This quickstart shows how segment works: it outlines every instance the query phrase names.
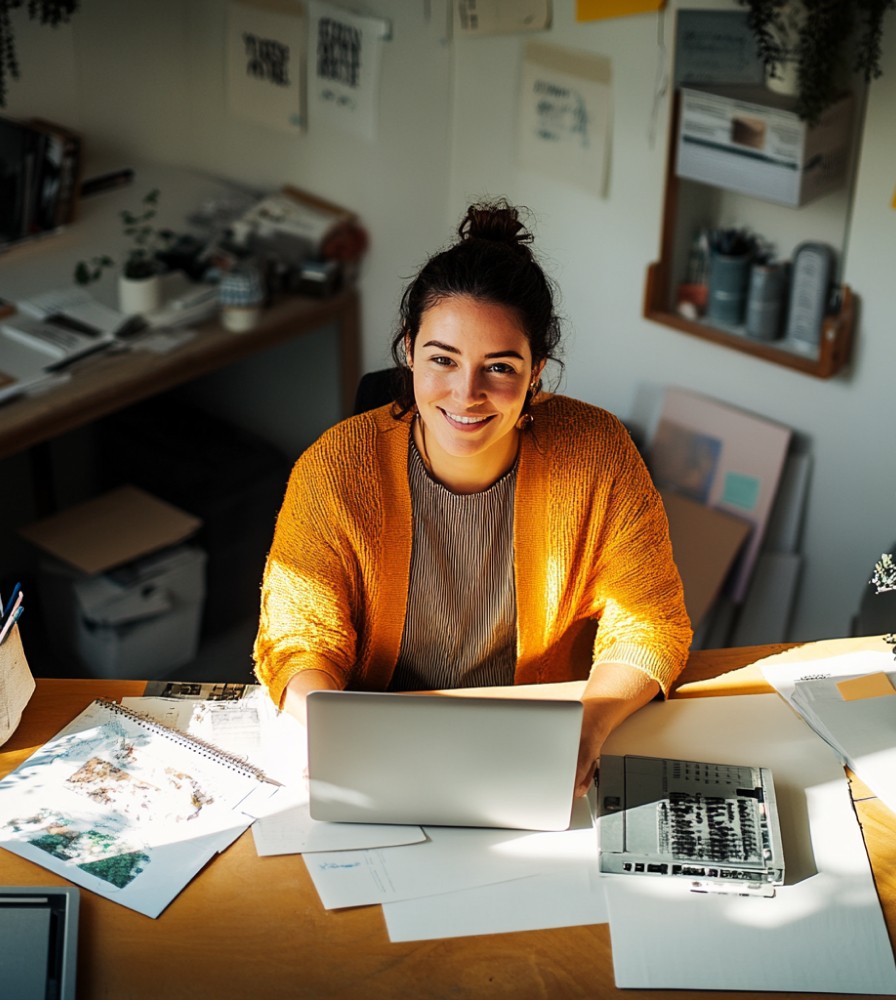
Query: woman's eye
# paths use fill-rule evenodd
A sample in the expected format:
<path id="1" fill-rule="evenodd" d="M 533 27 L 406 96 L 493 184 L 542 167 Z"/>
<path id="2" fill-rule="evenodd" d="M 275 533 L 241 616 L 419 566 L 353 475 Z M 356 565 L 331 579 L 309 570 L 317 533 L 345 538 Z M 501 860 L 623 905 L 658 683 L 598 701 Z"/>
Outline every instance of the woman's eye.
<path id="1" fill-rule="evenodd" d="M 489 366 L 489 371 L 494 373 L 503 374 L 515 374 L 515 369 L 510 364 L 498 362 Z"/>
<path id="2" fill-rule="evenodd" d="M 452 359 L 448 357 L 444 356 L 436 356 L 431 359 L 434 364 L 441 366 L 446 367 L 452 364 Z"/>

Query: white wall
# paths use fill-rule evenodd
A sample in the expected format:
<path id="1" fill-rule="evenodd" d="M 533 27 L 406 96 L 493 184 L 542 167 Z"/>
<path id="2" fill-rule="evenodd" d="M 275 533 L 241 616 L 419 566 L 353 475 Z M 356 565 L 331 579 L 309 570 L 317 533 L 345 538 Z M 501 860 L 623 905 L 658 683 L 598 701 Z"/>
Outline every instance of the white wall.
<path id="1" fill-rule="evenodd" d="M 515 95 L 524 40 L 469 40 L 456 43 L 454 152 L 451 201 L 454 206 L 480 191 L 505 192 L 538 211 L 540 243 L 561 286 L 570 339 L 565 377 L 566 392 L 643 422 L 650 420 L 658 388 L 669 383 L 693 389 L 791 426 L 809 445 L 815 463 L 802 541 L 806 560 L 789 638 L 800 640 L 845 634 L 875 559 L 896 537 L 896 452 L 885 404 L 896 366 L 896 338 L 891 334 L 896 297 L 892 276 L 896 213 L 889 207 L 896 180 L 891 110 L 896 96 L 896 24 L 890 23 L 886 39 L 884 76 L 871 87 L 844 278 L 862 299 L 853 364 L 847 374 L 825 382 L 658 326 L 641 318 L 645 267 L 658 256 L 668 105 L 664 100 L 655 144 L 651 142 L 653 97 L 659 51 L 656 15 L 577 25 L 568 4 L 556 4 L 550 42 L 611 57 L 613 66 L 614 132 L 610 186 L 607 198 L 594 197 L 517 169 L 514 158 Z M 799 232 L 807 210 L 778 209 L 799 238 L 817 238 L 814 231 Z M 812 227 L 826 210 L 824 203 L 813 212 Z M 671 16 L 664 35 L 671 50 Z M 839 201 L 843 211 L 842 194 L 821 201 Z"/>
<path id="2" fill-rule="evenodd" d="M 871 88 L 844 274 L 862 301 L 854 357 L 849 372 L 826 382 L 652 324 L 640 317 L 645 269 L 658 256 L 668 105 L 664 98 L 654 119 L 654 85 L 665 54 L 659 47 L 657 14 L 577 25 L 569 2 L 555 2 L 554 26 L 538 39 L 611 58 L 614 107 L 611 174 L 606 198 L 584 193 L 561 182 L 517 169 L 515 154 L 516 93 L 526 37 L 445 40 L 445 1 L 376 0 L 368 7 L 393 21 L 394 39 L 385 43 L 378 140 L 364 143 L 318 127 L 295 139 L 231 117 L 224 96 L 223 42 L 227 3 L 221 0 L 84 0 L 71 26 L 54 30 L 31 26 L 18 11 L 23 81 L 12 84 L 8 114 L 52 116 L 84 131 L 94 160 L 119 164 L 145 157 L 193 166 L 258 185 L 298 184 L 357 209 L 373 237 L 363 276 L 365 368 L 382 367 L 403 281 L 430 251 L 446 242 L 468 201 L 483 194 L 505 195 L 532 208 L 542 257 L 560 286 L 568 334 L 564 390 L 642 422 L 666 383 L 700 391 L 793 427 L 811 446 L 814 468 L 803 541 L 806 562 L 790 638 L 800 640 L 845 634 L 874 561 L 896 536 L 896 467 L 887 395 L 896 365 L 896 339 L 891 332 L 896 303 L 892 272 L 896 214 L 889 206 L 896 178 L 891 109 L 896 98 L 896 22 L 890 14 L 882 79 Z M 299 390 L 330 362 L 312 342 L 292 355 Z M 213 385 L 211 393 L 240 393 L 233 410 L 264 412 L 266 395 L 249 384 Z M 296 449 L 315 428 L 313 420 L 296 435 Z"/>

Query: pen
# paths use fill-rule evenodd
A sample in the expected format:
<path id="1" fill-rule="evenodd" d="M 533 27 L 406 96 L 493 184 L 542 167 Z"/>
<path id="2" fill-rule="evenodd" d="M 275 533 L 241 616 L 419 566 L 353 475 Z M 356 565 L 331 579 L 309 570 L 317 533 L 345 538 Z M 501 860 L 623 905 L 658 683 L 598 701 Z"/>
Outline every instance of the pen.
<path id="1" fill-rule="evenodd" d="M 0 616 L 5 618 L 10 612 L 14 605 L 17 597 L 21 591 L 21 583 L 17 582 L 14 586 L 11 594 Z"/>
<path id="2" fill-rule="evenodd" d="M 24 611 L 24 607 L 21 603 L 21 594 L 19 600 L 14 610 L 5 623 L 0 633 L 0 646 L 5 640 L 7 635 L 18 621 Z"/>

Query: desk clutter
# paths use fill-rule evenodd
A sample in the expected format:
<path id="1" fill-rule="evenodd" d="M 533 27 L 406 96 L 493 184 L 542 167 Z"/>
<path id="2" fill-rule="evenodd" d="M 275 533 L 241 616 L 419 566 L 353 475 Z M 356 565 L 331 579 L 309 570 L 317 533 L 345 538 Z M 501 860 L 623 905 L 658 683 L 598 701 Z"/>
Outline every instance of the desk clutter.
<path id="1" fill-rule="evenodd" d="M 313 821 L 303 771 L 305 732 L 290 716 L 276 713 L 265 692 L 252 685 L 206 685 L 154 681 L 141 697 L 123 699 L 121 705 L 97 700 L 0 785 L 0 845 L 108 899 L 164 921 L 164 908 L 197 875 L 199 854 L 212 858 L 250 824 L 258 857 L 298 853 L 326 910 L 363 906 L 381 906 L 390 941 L 401 942 L 609 922 L 616 985 L 621 988 L 733 989 L 892 995 L 896 990 L 896 966 L 845 775 L 837 759 L 778 695 L 694 698 L 651 704 L 625 722 L 607 741 L 607 754 L 699 761 L 723 759 L 736 785 L 757 762 L 774 773 L 787 875 L 771 894 L 741 892 L 713 881 L 663 877 L 657 873 L 599 874 L 599 842 L 587 799 L 576 800 L 569 829 L 557 832 Z M 555 698 L 577 698 L 582 684 L 545 685 Z M 159 796 L 151 825 L 133 818 Z M 40 808 L 26 807 L 28 789 L 41 789 Z M 184 843 L 187 814 L 201 836 Z M 81 802 L 77 819 L 62 806 Z M 812 672 L 813 662 L 803 652 L 803 671 Z M 692 768 L 685 780 L 699 780 Z"/>
<path id="2" fill-rule="evenodd" d="M 353 284 L 368 243 L 366 233 L 354 212 L 290 185 L 274 193 L 255 192 L 225 181 L 207 181 L 214 193 L 184 207 L 184 197 L 167 177 L 168 196 L 177 208 L 166 207 L 165 180 L 124 202 L 139 172 L 122 169 L 106 177 L 89 178 L 81 184 L 82 197 L 90 197 L 91 218 L 85 218 L 82 238 L 67 267 L 69 282 L 17 297 L 15 283 L 0 290 L 0 402 L 22 395 L 45 391 L 70 378 L 74 366 L 89 356 L 136 350 L 165 353 L 192 339 L 196 327 L 217 320 L 225 331 L 239 334 L 251 331 L 262 319 L 265 308 L 284 296 L 330 297 Z M 99 241 L 95 235 L 106 221 L 97 215 L 95 198 L 113 199 L 107 214 L 120 217 L 120 235 Z M 20 242 L 19 229 L 34 237 L 17 206 L 15 221 L 0 220 L 0 249 Z M 79 213 L 72 207 L 55 228 L 69 226 L 78 237 Z M 0 158 L 20 155 L 4 146 L 4 120 L 0 118 Z M 117 294 L 102 280 L 107 273 L 117 275 Z"/>

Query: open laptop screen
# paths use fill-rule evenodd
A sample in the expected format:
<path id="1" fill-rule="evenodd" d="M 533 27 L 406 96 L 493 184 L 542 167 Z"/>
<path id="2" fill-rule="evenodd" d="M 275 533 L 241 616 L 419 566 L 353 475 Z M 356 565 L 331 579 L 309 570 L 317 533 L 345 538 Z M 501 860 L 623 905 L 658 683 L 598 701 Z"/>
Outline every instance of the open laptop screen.
<path id="1" fill-rule="evenodd" d="M 473 826 L 541 830 L 566 830 L 570 822 L 582 716 L 582 702 L 486 696 L 335 691 L 316 691 L 308 695 L 308 762 L 311 817 L 321 820 L 429 825 Z"/>

